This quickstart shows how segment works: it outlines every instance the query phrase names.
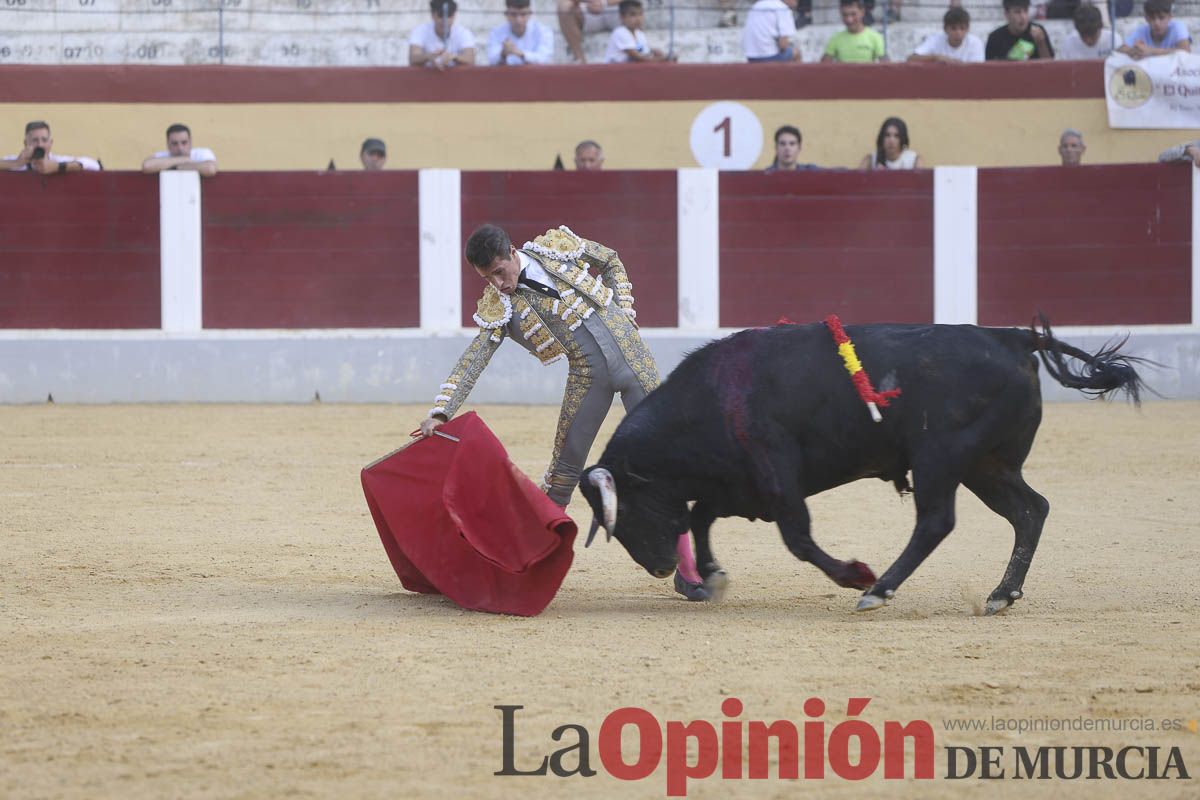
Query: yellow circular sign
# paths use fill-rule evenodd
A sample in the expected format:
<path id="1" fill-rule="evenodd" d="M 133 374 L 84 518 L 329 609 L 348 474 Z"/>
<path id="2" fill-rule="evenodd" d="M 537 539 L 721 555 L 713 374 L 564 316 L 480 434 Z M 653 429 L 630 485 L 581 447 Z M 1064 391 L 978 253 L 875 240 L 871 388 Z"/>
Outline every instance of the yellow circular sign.
<path id="1" fill-rule="evenodd" d="M 1109 82 L 1109 93 L 1114 102 L 1125 108 L 1136 108 L 1145 104 L 1151 97 L 1153 93 L 1153 84 L 1148 74 L 1142 69 L 1135 65 L 1126 65 L 1116 69 Z"/>

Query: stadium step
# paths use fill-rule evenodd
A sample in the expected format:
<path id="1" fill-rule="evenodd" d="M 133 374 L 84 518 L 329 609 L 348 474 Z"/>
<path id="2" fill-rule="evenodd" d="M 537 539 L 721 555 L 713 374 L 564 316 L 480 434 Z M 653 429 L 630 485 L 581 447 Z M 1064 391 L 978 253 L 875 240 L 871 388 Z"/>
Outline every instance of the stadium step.
<path id="1" fill-rule="evenodd" d="M 275 66 L 406 66 L 408 34 L 430 17 L 427 0 L 70 0 L 6 0 L 0 7 L 0 64 L 227 64 Z M 665 0 L 646 0 L 647 37 L 652 46 L 666 50 L 672 44 L 682 63 L 725 63 L 742 61 L 741 30 L 750 3 L 738 4 L 738 27 L 718 28 L 720 12 L 717 0 L 692 0 L 671 4 Z M 902 8 L 904 21 L 887 27 L 888 51 L 892 60 L 903 60 L 926 35 L 939 31 L 946 6 L 930 2 L 907 2 Z M 835 3 L 827 0 L 813 13 L 816 23 L 799 29 L 797 40 L 805 62 L 818 61 L 828 38 L 842 28 Z M 457 21 L 476 33 L 480 62 L 488 31 L 503 20 L 503 0 L 475 0 L 461 3 Z M 972 32 L 983 38 L 1003 22 L 999 3 L 965 2 L 973 17 Z M 534 0 L 535 15 L 556 33 L 556 61 L 568 61 L 552 1 Z M 590 62 L 601 62 L 610 33 L 600 32 L 586 36 L 586 48 Z M 1057 48 L 1073 28 L 1069 20 L 1045 21 L 1052 42 Z M 1117 33 L 1123 35 L 1142 22 L 1139 16 L 1117 20 Z M 1200 11 L 1200 0 L 1178 5 L 1181 11 Z M 1196 17 L 1182 19 L 1193 30 L 1200 29 Z M 878 0 L 880 14 L 886 0 Z"/>

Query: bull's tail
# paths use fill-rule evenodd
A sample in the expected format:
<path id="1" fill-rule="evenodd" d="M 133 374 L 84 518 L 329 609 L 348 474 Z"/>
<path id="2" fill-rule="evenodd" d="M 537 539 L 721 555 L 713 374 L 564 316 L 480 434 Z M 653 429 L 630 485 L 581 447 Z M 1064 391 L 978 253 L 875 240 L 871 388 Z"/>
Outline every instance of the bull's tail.
<path id="1" fill-rule="evenodd" d="M 1055 339 L 1047 318 L 1040 311 L 1031 327 L 1034 348 L 1039 355 L 1049 375 L 1062 385 L 1096 397 L 1108 399 L 1114 392 L 1123 391 L 1135 405 L 1140 404 L 1142 390 L 1148 389 L 1134 366 L 1138 364 L 1153 364 L 1146 359 L 1119 353 L 1129 337 L 1107 344 L 1095 353 L 1090 353 Z M 1069 363 L 1066 357 L 1076 359 L 1081 365 Z"/>

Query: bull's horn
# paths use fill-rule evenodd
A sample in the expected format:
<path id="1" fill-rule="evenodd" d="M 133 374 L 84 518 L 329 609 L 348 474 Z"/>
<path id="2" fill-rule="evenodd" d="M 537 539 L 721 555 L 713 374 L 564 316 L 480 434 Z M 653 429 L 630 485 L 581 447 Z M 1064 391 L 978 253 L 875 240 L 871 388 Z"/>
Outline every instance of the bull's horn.
<path id="1" fill-rule="evenodd" d="M 595 468 L 589 475 L 589 482 L 600 491 L 603 511 L 603 524 L 606 530 L 606 539 L 610 540 L 615 527 L 617 511 L 617 495 L 613 475 L 605 468 Z"/>
<path id="2" fill-rule="evenodd" d="M 593 516 L 593 518 L 590 529 L 585 542 L 585 548 L 590 547 L 593 540 L 600 525 L 599 519 Z"/>

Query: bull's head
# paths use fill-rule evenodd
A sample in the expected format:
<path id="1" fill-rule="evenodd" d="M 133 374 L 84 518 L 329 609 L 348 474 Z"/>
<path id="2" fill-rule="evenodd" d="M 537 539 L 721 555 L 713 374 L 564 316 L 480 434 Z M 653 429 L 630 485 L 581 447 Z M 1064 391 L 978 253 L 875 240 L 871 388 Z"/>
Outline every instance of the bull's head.
<path id="1" fill-rule="evenodd" d="M 580 488 L 592 509 L 594 517 L 585 546 L 590 545 L 599 527 L 605 527 L 606 539 L 617 538 L 635 561 L 655 577 L 664 578 L 672 575 L 677 563 L 676 542 L 679 535 L 687 530 L 687 502 L 669 500 L 655 482 L 636 475 L 626 468 L 610 468 L 597 465 L 588 468 L 581 477 Z"/>

